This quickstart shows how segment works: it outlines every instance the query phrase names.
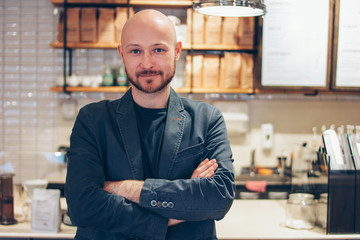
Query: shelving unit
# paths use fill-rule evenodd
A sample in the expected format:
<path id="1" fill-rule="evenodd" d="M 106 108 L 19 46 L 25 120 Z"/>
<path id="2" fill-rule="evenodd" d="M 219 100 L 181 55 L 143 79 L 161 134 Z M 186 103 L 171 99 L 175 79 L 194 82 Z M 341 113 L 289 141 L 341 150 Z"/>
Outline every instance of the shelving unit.
<path id="1" fill-rule="evenodd" d="M 158 8 L 183 9 L 185 10 L 192 7 L 192 1 L 182 0 L 165 1 L 165 0 L 97 0 L 50 0 L 52 4 L 66 8 L 73 7 L 84 7 L 82 6 L 91 7 L 118 7 L 116 6 L 143 8 L 151 7 Z M 213 54 L 216 52 L 221 55 L 224 51 L 243 52 L 257 54 L 257 46 L 239 45 L 207 44 L 191 44 L 187 43 L 182 46 L 183 50 L 188 51 L 188 54 L 192 54 L 196 52 L 205 54 L 210 52 Z M 58 49 L 64 49 L 64 51 L 69 51 L 69 59 L 70 57 L 69 66 L 70 67 L 69 76 L 71 73 L 71 64 L 72 50 L 79 49 L 116 49 L 120 43 L 119 42 L 107 43 L 95 42 L 97 43 L 89 43 L 81 42 L 77 43 L 69 42 L 54 42 L 50 44 L 50 47 Z M 66 85 L 64 79 L 64 86 L 53 87 L 49 90 L 56 92 L 107 92 L 114 93 L 127 91 L 128 87 L 121 87 L 117 86 L 105 87 L 103 86 L 95 88 L 89 87 L 71 87 Z M 185 88 L 180 88 L 175 90 L 179 93 L 197 93 L 201 94 L 208 93 L 235 94 L 254 94 L 254 88 L 249 89 L 233 88 L 234 89 L 208 88 L 201 88 L 187 87 Z"/>

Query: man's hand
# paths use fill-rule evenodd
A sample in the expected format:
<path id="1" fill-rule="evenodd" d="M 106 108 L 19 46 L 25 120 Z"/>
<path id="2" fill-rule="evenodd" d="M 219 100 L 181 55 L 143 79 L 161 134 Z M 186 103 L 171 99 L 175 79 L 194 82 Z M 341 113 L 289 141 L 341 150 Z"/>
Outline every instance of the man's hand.
<path id="1" fill-rule="evenodd" d="M 144 183 L 143 181 L 135 180 L 122 180 L 124 181 L 120 181 L 108 182 L 109 181 L 104 182 L 104 186 L 103 188 L 104 190 L 115 194 L 123 197 L 133 202 L 138 203 L 139 203 L 140 195 Z"/>
<path id="2" fill-rule="evenodd" d="M 193 172 L 191 179 L 198 177 L 203 178 L 209 178 L 213 176 L 215 171 L 218 167 L 218 164 L 216 163 L 216 159 L 212 159 L 210 162 L 208 158 L 206 158 L 206 159 L 199 164 L 199 165 Z"/>
<path id="3" fill-rule="evenodd" d="M 192 179 L 199 177 L 202 178 L 209 178 L 213 176 L 215 171 L 218 167 L 218 164 L 216 163 L 216 159 L 212 159 L 210 162 L 209 159 L 206 159 L 200 163 L 198 167 L 194 170 L 192 175 L 191 178 Z M 170 219 L 169 218 L 168 225 L 168 226 L 172 226 L 184 222 L 184 220 Z"/>

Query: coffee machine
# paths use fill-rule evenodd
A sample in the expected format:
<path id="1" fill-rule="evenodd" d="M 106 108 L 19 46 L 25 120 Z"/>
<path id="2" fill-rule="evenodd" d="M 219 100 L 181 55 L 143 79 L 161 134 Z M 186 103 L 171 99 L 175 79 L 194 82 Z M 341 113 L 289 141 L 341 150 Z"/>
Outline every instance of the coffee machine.
<path id="1" fill-rule="evenodd" d="M 17 222 L 14 217 L 14 208 L 13 187 L 13 178 L 14 174 L 12 173 L 3 173 L 5 174 L 0 174 L 0 224 L 5 225 L 7 225 L 16 224 Z"/>

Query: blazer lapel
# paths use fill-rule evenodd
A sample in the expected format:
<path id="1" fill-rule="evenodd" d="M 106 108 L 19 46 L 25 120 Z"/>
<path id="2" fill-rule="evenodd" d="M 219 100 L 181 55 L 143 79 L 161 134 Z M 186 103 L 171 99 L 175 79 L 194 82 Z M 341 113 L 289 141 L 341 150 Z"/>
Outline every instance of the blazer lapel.
<path id="1" fill-rule="evenodd" d="M 162 146 L 159 161 L 158 174 L 158 178 L 163 179 L 170 179 L 170 174 L 174 164 L 175 159 L 179 149 L 183 134 L 185 125 L 185 115 L 182 114 L 183 109 L 183 105 L 181 100 L 175 92 L 171 89 L 170 99 L 169 100 L 167 117 Z"/>
<path id="2" fill-rule="evenodd" d="M 127 156 L 133 177 L 138 180 L 143 180 L 144 176 L 142 158 L 141 144 L 137 125 L 136 116 L 133 100 L 130 89 L 120 100 L 117 109 L 117 121 L 123 143 Z"/>

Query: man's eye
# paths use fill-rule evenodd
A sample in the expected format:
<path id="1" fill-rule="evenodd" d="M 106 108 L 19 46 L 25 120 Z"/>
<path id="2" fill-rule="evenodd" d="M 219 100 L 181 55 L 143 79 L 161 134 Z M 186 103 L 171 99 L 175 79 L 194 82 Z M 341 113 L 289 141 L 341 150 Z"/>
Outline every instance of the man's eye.
<path id="1" fill-rule="evenodd" d="M 164 51 L 164 49 L 158 48 L 157 47 L 154 51 L 157 53 L 165 52 Z"/>
<path id="2" fill-rule="evenodd" d="M 131 49 L 131 53 L 138 54 L 140 53 L 140 50 L 136 49 L 132 50 Z"/>

